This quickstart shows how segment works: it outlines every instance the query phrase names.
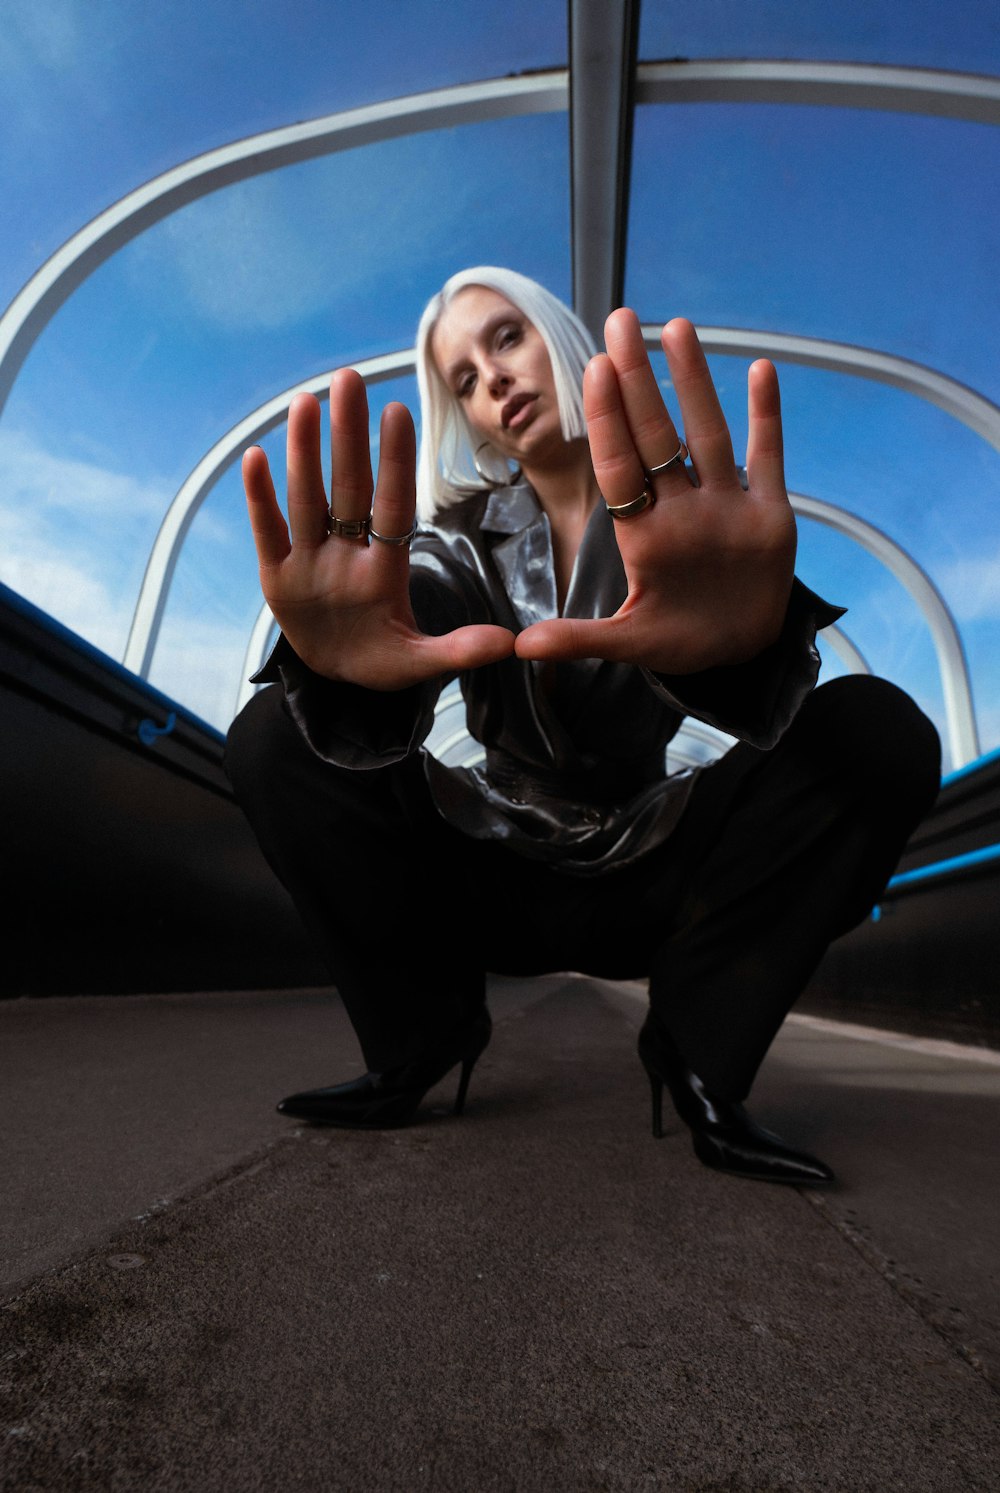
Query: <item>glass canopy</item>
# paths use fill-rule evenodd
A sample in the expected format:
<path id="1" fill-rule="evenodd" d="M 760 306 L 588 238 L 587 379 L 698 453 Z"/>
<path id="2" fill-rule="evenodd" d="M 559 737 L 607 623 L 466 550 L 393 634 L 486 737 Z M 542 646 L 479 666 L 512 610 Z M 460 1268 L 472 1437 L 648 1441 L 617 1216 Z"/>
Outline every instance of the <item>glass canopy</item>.
<path id="1" fill-rule="evenodd" d="M 169 7 L 137 7 L 124 0 L 9 0 L 0 37 L 7 228 L 1 252 L 0 580 L 223 731 L 268 638 L 236 464 L 242 447 L 259 438 L 283 475 L 282 412 L 292 391 L 352 362 L 369 377 L 373 420 L 390 397 L 416 404 L 408 356 L 420 307 L 452 271 L 476 262 L 511 264 L 582 307 L 624 298 L 649 328 L 682 313 L 701 327 L 738 447 L 745 441 L 745 366 L 761 352 L 776 361 L 783 385 L 789 487 L 800 516 L 799 574 L 849 613 L 822 641 L 826 674 L 866 668 L 901 683 L 938 722 L 952 769 L 1000 746 L 1000 388 L 996 256 L 1000 169 L 1000 32 L 993 3 L 788 3 L 676 5 L 513 0 L 500 10 L 441 0 L 377 0 L 363 8 L 325 1 L 180 0 Z M 582 234 L 580 214 L 609 172 L 599 150 L 579 156 L 619 116 L 628 189 L 597 235 Z M 460 758 L 471 749 L 446 704 L 437 739 Z M 594 89 L 594 59 L 619 47 L 627 65 L 607 68 L 611 96 Z M 700 761 L 720 744 L 694 730 L 677 750 Z M 617 245 L 624 277 L 604 271 Z"/>

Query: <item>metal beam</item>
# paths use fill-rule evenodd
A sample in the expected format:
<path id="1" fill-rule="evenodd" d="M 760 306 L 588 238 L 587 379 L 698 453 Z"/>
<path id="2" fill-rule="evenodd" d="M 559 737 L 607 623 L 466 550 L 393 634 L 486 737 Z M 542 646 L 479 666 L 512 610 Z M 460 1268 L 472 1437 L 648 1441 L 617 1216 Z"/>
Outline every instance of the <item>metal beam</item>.
<path id="1" fill-rule="evenodd" d="M 871 673 L 871 668 L 864 657 L 844 631 L 836 624 L 830 624 L 819 633 L 820 640 L 826 640 L 851 673 L 867 675 Z"/>
<path id="2" fill-rule="evenodd" d="M 90 274 L 129 241 L 177 209 L 229 184 L 306 160 L 415 133 L 512 116 L 566 110 L 568 95 L 568 71 L 551 70 L 527 76 L 497 79 L 407 96 L 268 131 L 206 152 L 150 180 L 109 207 L 63 244 L 22 288 L 0 319 L 0 412 L 32 344 L 62 303 Z"/>
<path id="3" fill-rule="evenodd" d="M 968 386 L 931 367 L 898 356 L 856 345 L 791 334 L 712 326 L 698 326 L 698 334 L 705 352 L 754 358 L 764 357 L 861 377 L 886 384 L 929 401 L 956 418 L 1000 450 L 1000 407 Z M 645 322 L 642 329 L 648 347 L 660 347 L 660 325 Z"/>
<path id="4" fill-rule="evenodd" d="M 299 392 L 309 392 L 321 398 L 328 397 L 330 374 L 326 372 L 291 387 L 258 407 L 224 434 L 199 461 L 170 503 L 150 552 L 122 662 L 128 668 L 143 677 L 148 677 L 171 582 L 185 537 L 205 497 L 224 472 L 241 456 L 243 451 L 285 420 L 291 400 Z M 369 384 L 375 384 L 413 371 L 413 349 L 362 360 L 352 365 Z"/>
<path id="5" fill-rule="evenodd" d="M 438 90 L 384 102 L 261 133 L 202 154 L 145 183 L 109 207 L 64 243 L 27 282 L 0 318 L 0 412 L 30 348 L 59 307 L 92 272 L 131 239 L 178 208 L 224 186 L 293 163 L 403 135 L 513 115 L 557 111 L 567 108 L 570 75 L 562 69 Z M 635 101 L 646 103 L 727 101 L 803 103 L 899 110 L 992 123 L 1000 123 L 1000 80 L 933 70 L 835 64 L 759 61 L 755 62 L 651 62 L 638 66 Z M 581 270 L 584 285 L 597 284 L 597 271 Z M 583 248 L 588 234 L 574 230 L 574 243 Z M 619 298 L 612 284 L 611 303 Z M 624 223 L 624 203 L 617 217 Z"/>
<path id="6" fill-rule="evenodd" d="M 642 104 L 722 102 L 796 104 L 872 109 L 914 113 L 991 124 L 1000 124 L 1000 78 L 951 71 L 849 63 L 762 60 L 744 61 L 673 60 L 639 63 L 636 82 L 636 102 Z"/>
<path id="7" fill-rule="evenodd" d="M 952 767 L 956 768 L 978 756 L 980 750 L 967 663 L 957 626 L 943 597 L 926 572 L 903 548 L 877 527 L 837 506 L 809 496 L 791 492 L 788 497 L 795 512 L 832 528 L 860 544 L 889 570 L 914 599 L 929 628 L 937 657 L 944 699 Z"/>
<path id="8" fill-rule="evenodd" d="M 151 551 L 123 662 L 136 673 L 147 677 L 172 578 L 183 541 L 196 512 L 216 481 L 245 448 L 284 420 L 291 398 L 302 389 L 323 396 L 330 376 L 325 373 L 278 393 L 226 433 L 199 462 L 173 499 Z M 967 664 L 958 630 L 945 601 L 926 573 L 906 551 L 874 526 L 836 506 L 795 493 L 790 498 L 797 511 L 837 529 L 865 545 L 911 593 L 929 626 L 938 658 L 947 715 L 952 764 L 955 769 L 979 755 L 978 737 Z M 769 355 L 887 381 L 941 405 L 1000 446 L 1000 411 L 970 390 L 924 367 L 851 346 L 774 334 L 701 327 L 698 331 L 706 350 L 731 354 Z M 375 383 L 413 371 L 413 350 L 409 349 L 354 364 L 366 381 Z M 647 345 L 658 345 L 659 328 L 647 323 L 642 328 Z"/>
<path id="9" fill-rule="evenodd" d="M 948 607 L 927 574 L 907 552 L 881 530 L 836 505 L 798 493 L 788 495 L 795 512 L 834 529 L 860 545 L 886 567 L 914 599 L 929 628 L 937 657 L 945 704 L 952 765 L 954 770 L 979 757 L 979 748 L 967 665 L 956 625 Z M 872 671 L 866 659 L 839 626 L 833 624 L 821 633 L 853 673 L 868 674 Z M 261 666 L 273 623 L 266 605 L 258 615 L 245 658 L 244 677 Z M 675 740 L 679 745 L 685 740 L 695 741 L 719 756 L 731 742 L 715 728 L 688 718 Z M 444 714 L 458 704 L 457 685 L 444 693 L 439 701 L 436 713 Z M 240 710 L 253 690 L 243 679 L 237 692 L 236 709 Z M 446 740 L 450 749 L 463 737 L 461 728 Z M 672 744 L 671 751 L 679 760 L 695 761 L 683 754 Z"/>
<path id="10" fill-rule="evenodd" d="M 571 231 L 574 306 L 600 347 L 603 343 L 603 324 L 610 311 L 622 303 L 623 290 L 639 5 L 637 0 L 569 0 Z"/>

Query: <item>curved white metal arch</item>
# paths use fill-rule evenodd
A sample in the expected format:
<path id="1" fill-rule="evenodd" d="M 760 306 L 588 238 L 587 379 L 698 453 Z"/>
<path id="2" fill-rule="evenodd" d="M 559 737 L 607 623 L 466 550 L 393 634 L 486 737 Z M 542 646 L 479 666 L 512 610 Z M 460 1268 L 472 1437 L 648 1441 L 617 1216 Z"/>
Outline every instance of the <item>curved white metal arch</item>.
<path id="1" fill-rule="evenodd" d="M 215 482 L 243 450 L 283 420 L 292 396 L 304 390 L 321 396 L 330 376 L 324 373 L 276 395 L 231 428 L 200 461 L 173 499 L 151 550 L 124 657 L 125 666 L 144 676 L 148 674 L 168 591 L 183 541 L 195 514 Z M 940 668 L 953 768 L 963 765 L 980 754 L 967 664 L 958 631 L 947 604 L 927 574 L 905 550 L 872 524 L 831 504 L 799 494 L 789 494 L 796 511 L 839 530 L 867 548 L 910 592 L 928 623 Z M 741 332 L 732 343 L 728 329 L 698 328 L 705 346 L 724 353 L 766 352 L 779 344 L 786 350 L 805 340 L 810 351 L 801 361 L 816 361 L 811 339 Z M 413 370 L 413 349 L 362 360 L 353 365 L 369 382 L 378 382 Z M 862 354 L 867 350 L 827 342 L 823 365 L 861 374 L 868 365 L 859 355 L 837 362 L 837 353 Z M 642 326 L 648 345 L 658 344 L 659 328 Z M 952 413 L 969 413 L 963 404 Z M 920 393 L 920 386 L 915 383 L 908 392 Z M 758 340 L 746 345 L 745 335 Z"/>
<path id="2" fill-rule="evenodd" d="M 265 602 L 259 611 L 252 628 L 245 652 L 234 707 L 234 717 L 239 712 L 259 687 L 250 682 L 250 676 L 261 667 L 271 644 L 272 637 L 277 635 L 277 624 L 268 606 Z"/>
<path id="3" fill-rule="evenodd" d="M 0 317 L 0 413 L 31 346 L 60 305 L 89 274 L 132 238 L 180 207 L 226 185 L 300 161 L 412 133 L 521 114 L 563 111 L 568 105 L 569 74 L 563 68 L 518 77 L 495 79 L 393 99 L 264 132 L 205 152 L 148 181 L 104 210 L 63 244 L 28 281 Z M 866 107 L 1000 123 L 1000 84 L 995 79 L 942 71 L 836 63 L 701 61 L 641 63 L 636 72 L 636 98 L 642 102 L 771 102 Z"/>
<path id="4" fill-rule="evenodd" d="M 859 543 L 888 568 L 913 597 L 929 626 L 937 655 L 945 701 L 951 754 L 957 767 L 980 755 L 966 663 L 956 627 L 949 610 L 928 576 L 906 552 L 879 529 L 834 505 L 794 492 L 789 495 L 795 512 L 832 528 Z M 244 660 L 243 676 L 237 693 L 236 711 L 242 708 L 254 690 L 247 677 L 260 667 L 275 624 L 266 603 L 258 614 Z M 869 663 L 841 627 L 834 623 L 820 632 L 852 673 L 871 674 Z M 690 738 L 720 754 L 731 742 L 725 734 L 703 723 L 687 720 L 675 740 Z M 450 691 L 439 699 L 435 714 L 445 714 L 458 703 Z M 447 739 L 448 748 L 463 737 L 461 729 Z M 672 748 L 674 755 L 688 762 L 696 761 Z"/>
<path id="5" fill-rule="evenodd" d="M 698 334 L 706 353 L 769 358 L 865 378 L 887 384 L 935 404 L 987 440 L 995 449 L 1000 450 L 1000 408 L 975 390 L 926 365 L 874 349 L 822 339 L 767 331 L 698 325 Z M 641 327 L 647 346 L 659 348 L 661 326 L 645 321 Z"/>
<path id="6" fill-rule="evenodd" d="M 819 637 L 827 642 L 846 666 L 849 672 L 856 674 L 871 674 L 871 668 L 864 656 L 840 626 L 834 623 L 821 630 Z"/>
<path id="7" fill-rule="evenodd" d="M 292 397 L 304 391 L 321 397 L 328 393 L 330 373 L 323 373 L 295 385 L 261 405 L 233 427 L 203 456 L 176 493 L 163 519 L 149 555 L 122 662 L 135 673 L 147 678 L 174 570 L 188 530 L 210 489 L 247 448 L 285 420 Z M 360 360 L 353 365 L 370 385 L 413 371 L 413 350 Z"/>
<path id="8" fill-rule="evenodd" d="M 906 551 L 882 531 L 865 520 L 834 505 L 802 494 L 790 492 L 789 496 L 794 512 L 830 527 L 859 543 L 887 568 L 912 596 L 929 627 L 939 666 L 953 767 L 963 765 L 979 755 L 978 736 L 966 659 L 956 624 L 944 599 L 928 575 Z"/>
<path id="9" fill-rule="evenodd" d="M 201 154 L 148 181 L 106 209 L 64 243 L 22 288 L 0 319 L 0 412 L 29 349 L 59 306 L 98 267 L 133 238 L 180 207 L 235 182 L 305 160 L 409 134 L 516 115 L 565 111 L 568 100 L 568 72 L 562 68 L 519 77 L 501 78 L 402 97 L 263 132 Z"/>
<path id="10" fill-rule="evenodd" d="M 994 77 L 937 70 L 844 62 L 760 60 L 727 60 L 653 61 L 640 64 L 637 71 L 636 101 L 640 104 L 714 102 L 803 104 L 909 112 L 995 124 L 1000 122 L 1000 80 Z"/>
<path id="11" fill-rule="evenodd" d="M 235 702 L 234 714 L 238 714 L 258 687 L 250 682 L 250 676 L 261 667 L 278 631 L 275 620 L 266 602 L 258 613 L 248 641 Z M 860 651 L 838 624 L 829 624 L 818 636 L 828 642 L 852 673 L 871 674 L 870 667 Z M 715 728 L 696 721 L 687 721 L 682 729 L 693 733 L 719 753 L 726 749 L 731 739 Z M 435 718 L 441 718 L 462 704 L 458 681 L 444 689 L 435 706 Z"/>

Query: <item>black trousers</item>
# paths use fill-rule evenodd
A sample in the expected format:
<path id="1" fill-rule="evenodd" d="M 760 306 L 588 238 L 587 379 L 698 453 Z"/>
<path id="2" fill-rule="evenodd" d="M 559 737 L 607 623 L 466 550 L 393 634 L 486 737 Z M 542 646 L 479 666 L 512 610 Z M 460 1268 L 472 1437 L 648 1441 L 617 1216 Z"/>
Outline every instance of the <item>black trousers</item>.
<path id="1" fill-rule="evenodd" d="M 651 1006 L 692 1067 L 721 1098 L 743 1099 L 779 1027 L 830 943 L 870 914 L 909 836 L 934 801 L 939 787 L 940 749 L 936 730 L 909 697 L 887 681 L 851 675 L 815 689 L 778 745 L 767 753 L 740 743 L 702 775 L 671 839 L 629 865 L 593 878 L 573 877 L 490 842 L 472 840 L 442 821 L 430 798 L 419 755 L 387 768 L 357 772 L 331 766 L 313 754 L 286 711 L 280 686 L 257 694 L 231 726 L 226 768 L 262 848 L 324 952 L 371 1069 L 386 1069 L 419 1054 L 483 1002 L 486 971 L 523 974 L 569 969 L 612 978 L 648 977 Z"/>

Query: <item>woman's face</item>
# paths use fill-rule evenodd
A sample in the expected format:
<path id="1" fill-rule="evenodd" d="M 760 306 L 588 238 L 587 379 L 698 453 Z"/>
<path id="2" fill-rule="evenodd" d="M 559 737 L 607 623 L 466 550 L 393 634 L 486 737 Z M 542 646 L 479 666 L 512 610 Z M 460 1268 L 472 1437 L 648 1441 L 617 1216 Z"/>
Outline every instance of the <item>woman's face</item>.
<path id="1" fill-rule="evenodd" d="M 459 402 L 474 432 L 510 459 L 527 467 L 554 443 L 564 443 L 554 381 L 547 347 L 533 323 L 501 294 L 485 287 L 469 286 L 458 293 L 442 313 L 431 336 L 431 354 L 444 381 Z"/>

